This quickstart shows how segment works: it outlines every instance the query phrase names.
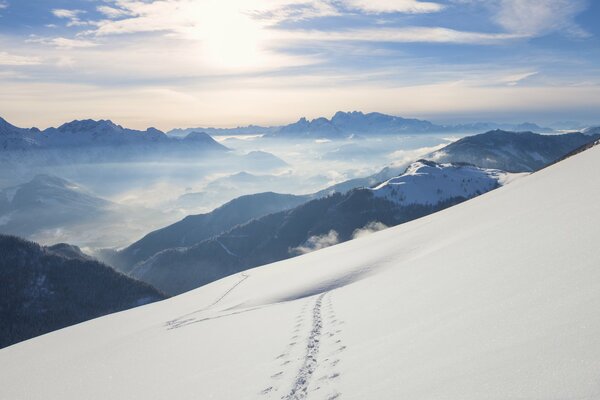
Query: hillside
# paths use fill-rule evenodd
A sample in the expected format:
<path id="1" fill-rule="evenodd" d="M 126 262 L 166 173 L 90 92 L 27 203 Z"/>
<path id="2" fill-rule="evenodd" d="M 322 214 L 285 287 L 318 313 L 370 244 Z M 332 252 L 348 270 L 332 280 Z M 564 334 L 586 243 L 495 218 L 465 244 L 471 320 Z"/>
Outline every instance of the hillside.
<path id="1" fill-rule="evenodd" d="M 139 282 L 120 274 L 103 264 L 88 258 L 76 247 L 63 244 L 47 247 L 12 236 L 0 235 L 0 326 L 0 348 L 5 346 L 97 317 L 164 299 L 165 296 L 149 285 Z"/>
<path id="2" fill-rule="evenodd" d="M 241 196 L 206 214 L 191 215 L 178 222 L 148 234 L 141 239 L 115 254 L 111 260 L 114 265 L 125 272 L 130 272 L 131 268 L 137 263 L 144 260 L 161 251 L 169 248 L 188 247 L 229 230 L 238 225 L 246 223 L 253 219 L 262 217 L 268 214 L 292 208 L 306 201 L 306 197 L 273 193 L 261 193 L 252 195 Z"/>
<path id="3" fill-rule="evenodd" d="M 89 322 L 29 341 L 0 351 L 0 397 L 10 399 L 190 399 L 207 398 L 232 399 L 438 399 L 476 400 L 597 398 L 600 363 L 600 258 L 597 241 L 600 218 L 600 182 L 595 171 L 600 170 L 600 147 L 595 147 L 500 189 L 422 219 L 300 257 L 250 270 L 169 300 Z"/>
<path id="4" fill-rule="evenodd" d="M 600 136 L 586 135 L 579 133 L 573 133 L 558 135 L 541 135 L 530 132 L 514 132 L 495 130 L 486 133 L 463 138 L 429 155 L 424 157 L 437 162 L 463 162 L 470 163 L 482 168 L 488 168 L 499 169 L 511 172 L 531 172 L 536 171 L 557 160 L 581 146 L 597 140 Z"/>
<path id="5" fill-rule="evenodd" d="M 143 259 L 128 271 L 135 278 L 149 283 L 169 294 L 178 294 L 240 271 L 263 264 L 288 258 L 337 243 L 349 240 L 357 236 L 357 232 L 377 230 L 389 226 L 394 226 L 435 212 L 496 188 L 512 175 L 497 171 L 486 171 L 470 166 L 416 162 L 405 174 L 395 179 L 406 180 L 402 186 L 390 182 L 375 189 L 358 189 L 345 194 L 337 193 L 327 197 L 314 200 L 291 209 L 264 216 L 242 224 L 186 247 L 172 246 Z M 159 234 L 161 244 L 187 239 L 184 232 L 171 228 Z M 200 219 L 196 221 L 190 220 L 185 231 L 203 227 Z M 135 252 L 138 247 L 132 246 L 127 252 Z M 411 195 L 416 192 L 420 193 L 419 198 Z M 427 187 L 429 191 L 423 192 L 422 187 Z M 146 251 L 140 254 L 150 254 Z"/>

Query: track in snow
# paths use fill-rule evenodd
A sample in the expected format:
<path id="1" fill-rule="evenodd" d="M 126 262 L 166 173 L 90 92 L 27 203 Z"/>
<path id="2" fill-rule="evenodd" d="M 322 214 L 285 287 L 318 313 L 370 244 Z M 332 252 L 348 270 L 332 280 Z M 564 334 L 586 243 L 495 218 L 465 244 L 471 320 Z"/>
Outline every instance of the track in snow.
<path id="1" fill-rule="evenodd" d="M 195 323 L 216 318 L 218 317 L 211 318 L 207 318 L 199 319 L 194 317 L 190 318 L 185 318 L 187 317 L 201 312 L 209 309 L 215 306 L 220 302 L 237 287 L 244 281 L 249 278 L 249 275 L 245 273 L 241 273 L 241 279 L 233 285 L 227 290 L 211 304 L 201 309 L 185 315 L 173 320 L 166 322 L 168 329 L 174 329 L 189 325 Z M 232 315 L 237 314 L 242 312 L 235 312 L 227 315 Z M 246 311 L 253 310 L 251 309 Z"/>
<path id="2" fill-rule="evenodd" d="M 301 400 L 311 398 L 326 400 L 340 399 L 341 394 L 334 389 L 340 375 L 336 367 L 340 360 L 338 356 L 345 348 L 338 337 L 341 331 L 338 326 L 343 323 L 336 319 L 331 300 L 330 292 L 325 292 L 318 296 L 309 314 L 312 321 L 306 340 L 306 347 L 298 348 L 297 346 L 304 323 L 308 302 L 303 306 L 300 314 L 296 319 L 295 329 L 285 352 L 276 357 L 280 370 L 271 376 L 271 385 L 259 393 L 273 399 L 294 400 Z M 283 393 L 277 394 L 281 390 L 279 380 L 285 376 L 293 375 L 292 386 Z"/>
<path id="3" fill-rule="evenodd" d="M 313 315 L 313 320 L 312 329 L 309 335 L 307 343 L 306 354 L 303 364 L 299 371 L 293 386 L 290 392 L 285 398 L 290 400 L 303 399 L 307 398 L 309 384 L 317 366 L 319 350 L 320 349 L 322 328 L 322 320 L 321 309 L 323 299 L 327 292 L 320 295 L 317 299 L 312 313 Z"/>
<path id="4" fill-rule="evenodd" d="M 244 273 L 241 274 L 242 278 L 229 289 L 221 296 L 215 301 L 210 305 L 206 308 L 210 308 L 214 306 L 221 301 L 229 294 L 238 286 L 247 279 L 249 278 L 249 275 L 248 275 Z"/>

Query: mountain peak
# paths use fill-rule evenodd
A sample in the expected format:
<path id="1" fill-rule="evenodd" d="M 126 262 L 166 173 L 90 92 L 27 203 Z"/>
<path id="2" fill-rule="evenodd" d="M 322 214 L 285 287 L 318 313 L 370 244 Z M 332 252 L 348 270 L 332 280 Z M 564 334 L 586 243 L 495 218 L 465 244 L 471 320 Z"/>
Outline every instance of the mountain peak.
<path id="1" fill-rule="evenodd" d="M 78 133 L 78 132 L 94 130 L 101 130 L 105 131 L 110 130 L 120 130 L 124 129 L 121 126 L 114 123 L 110 120 L 100 120 L 86 119 L 84 120 L 74 120 L 70 122 L 64 124 L 60 126 L 57 130 L 64 132 Z"/>
<path id="2" fill-rule="evenodd" d="M 12 132 L 21 130 L 23 128 L 19 128 L 13 125 L 6 120 L 4 118 L 0 117 L 0 133 L 7 132 Z"/>

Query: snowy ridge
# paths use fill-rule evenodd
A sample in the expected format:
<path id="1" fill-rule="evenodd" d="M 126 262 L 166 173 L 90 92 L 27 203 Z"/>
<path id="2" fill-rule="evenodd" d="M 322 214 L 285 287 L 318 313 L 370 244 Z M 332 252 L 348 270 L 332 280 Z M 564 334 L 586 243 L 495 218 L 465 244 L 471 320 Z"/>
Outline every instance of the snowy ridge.
<path id="1" fill-rule="evenodd" d="M 57 149 L 106 146 L 112 147 L 133 146 L 165 146 L 178 147 L 193 146 L 215 151 L 225 151 L 230 150 L 215 141 L 208 134 L 201 132 L 193 132 L 181 139 L 170 137 L 161 131 L 152 127 L 143 131 L 126 128 L 109 120 L 75 120 L 64 124 L 57 128 L 52 127 L 41 131 L 36 128 L 26 129 L 15 127 L 0 117 L 0 149 L 7 150 L 50 149 Z"/>
<path id="2" fill-rule="evenodd" d="M 470 198 L 487 192 L 526 174 L 512 174 L 494 169 L 484 169 L 469 165 L 446 163 L 441 165 L 431 161 L 419 160 L 408 167 L 405 173 L 397 177 L 392 178 L 372 189 L 375 196 L 387 199 L 400 205 L 423 204 L 434 205 L 455 198 Z"/>
<path id="3" fill-rule="evenodd" d="M 472 400 L 541 399 L 599 399 L 600 357 L 600 255 L 597 244 L 600 222 L 600 183 L 596 171 L 600 170 L 600 147 L 593 148 L 506 186 L 430 216 L 313 253 L 246 271 L 247 278 L 237 274 L 165 301 L 90 321 L 0 350 L 0 399 L 57 399 L 263 399 L 302 398 L 313 400 L 350 399 Z M 318 352 L 309 351 L 314 340 L 318 339 Z"/>

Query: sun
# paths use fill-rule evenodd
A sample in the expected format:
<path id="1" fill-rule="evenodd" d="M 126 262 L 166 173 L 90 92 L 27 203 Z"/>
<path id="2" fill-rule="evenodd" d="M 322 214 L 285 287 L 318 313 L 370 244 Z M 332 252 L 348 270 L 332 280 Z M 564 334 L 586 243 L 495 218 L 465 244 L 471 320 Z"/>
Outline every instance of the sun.
<path id="1" fill-rule="evenodd" d="M 244 3 L 237 1 L 210 1 L 197 2 L 189 16 L 189 26 L 186 30 L 193 39 L 199 41 L 201 54 L 204 62 L 212 66 L 229 70 L 234 69 L 244 69 L 261 66 L 268 62 L 268 56 L 263 44 L 267 38 L 267 34 L 261 23 L 244 10 Z"/>

